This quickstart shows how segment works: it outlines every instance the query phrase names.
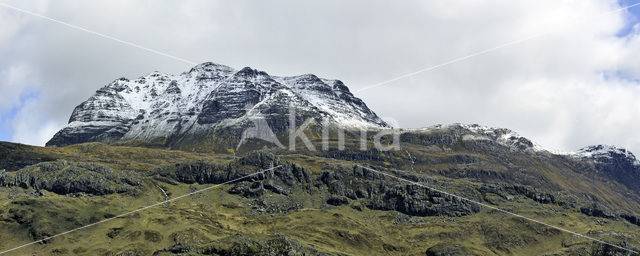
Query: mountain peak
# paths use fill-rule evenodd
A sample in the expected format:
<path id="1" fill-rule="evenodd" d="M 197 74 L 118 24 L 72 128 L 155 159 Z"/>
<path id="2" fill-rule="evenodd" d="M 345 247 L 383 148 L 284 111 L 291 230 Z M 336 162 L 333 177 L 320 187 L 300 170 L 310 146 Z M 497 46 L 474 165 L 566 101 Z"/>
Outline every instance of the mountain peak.
<path id="1" fill-rule="evenodd" d="M 458 136 L 464 141 L 491 141 L 514 150 L 537 152 L 546 151 L 544 148 L 528 139 L 509 129 L 505 128 L 492 127 L 476 124 L 453 123 L 445 125 L 439 124 L 430 127 L 419 129 L 422 130 L 447 130 Z"/>
<path id="2" fill-rule="evenodd" d="M 267 77 L 269 76 L 266 72 L 255 69 L 249 67 L 245 67 L 243 68 L 235 74 L 236 76 L 253 77 L 257 77 L 262 76 Z"/>
<path id="3" fill-rule="evenodd" d="M 640 191 L 640 180 L 637 178 L 640 177 L 640 162 L 636 159 L 635 155 L 626 149 L 608 145 L 591 145 L 581 149 L 575 154 L 579 159 L 588 161 L 594 164 L 597 170 L 608 176 L 612 179 L 626 186 L 630 189 L 637 191 Z"/>
<path id="4" fill-rule="evenodd" d="M 203 71 L 207 72 L 223 70 L 227 71 L 231 71 L 234 70 L 230 67 L 223 65 L 211 62 L 204 62 L 193 67 L 189 72 L 198 71 Z"/>
<path id="5" fill-rule="evenodd" d="M 626 149 L 610 145 L 598 144 L 600 145 L 591 145 L 583 148 L 579 150 L 576 154 L 580 157 L 600 161 L 607 159 L 614 159 L 620 161 L 626 161 L 635 165 L 640 165 L 640 162 L 636 158 L 634 154 Z"/>
<path id="6" fill-rule="evenodd" d="M 236 71 L 230 67 L 205 61 L 186 72 L 176 75 L 154 72 L 134 80 L 124 78 L 118 79 L 100 89 L 86 101 L 77 106 L 72 113 L 69 124 L 55 135 L 47 144 L 58 146 L 87 142 L 150 144 L 165 146 L 183 145 L 186 141 L 200 141 L 201 137 L 210 135 L 231 127 L 241 128 L 251 124 L 247 121 L 263 117 L 278 132 L 284 132 L 288 117 L 289 106 L 293 106 L 300 118 L 313 118 L 319 121 L 327 121 L 341 127 L 350 128 L 377 128 L 389 126 L 367 107 L 365 103 L 351 94 L 346 86 L 338 80 L 323 79 L 311 74 L 287 77 L 271 76 L 265 72 L 248 67 Z"/>

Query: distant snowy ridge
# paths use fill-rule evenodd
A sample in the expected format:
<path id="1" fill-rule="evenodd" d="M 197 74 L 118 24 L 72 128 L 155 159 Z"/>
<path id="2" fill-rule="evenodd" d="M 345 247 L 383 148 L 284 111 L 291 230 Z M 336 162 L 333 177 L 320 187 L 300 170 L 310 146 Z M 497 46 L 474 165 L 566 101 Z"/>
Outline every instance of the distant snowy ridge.
<path id="1" fill-rule="evenodd" d="M 589 159 L 601 162 L 605 161 L 609 161 L 617 159 L 626 161 L 630 163 L 635 166 L 640 166 L 640 163 L 633 153 L 625 149 L 610 145 L 593 145 L 582 148 L 579 151 L 574 153 L 574 156 L 585 159 Z"/>
<path id="2" fill-rule="evenodd" d="M 545 152 L 557 155 L 562 155 L 574 158 L 578 160 L 583 160 L 594 161 L 599 163 L 614 162 L 624 162 L 631 165 L 640 167 L 640 162 L 633 153 L 623 148 L 610 145 L 591 145 L 580 149 L 574 152 L 565 152 L 549 150 L 509 129 L 492 127 L 476 124 L 470 124 L 454 123 L 452 124 L 439 124 L 423 128 L 413 129 L 401 129 L 406 132 L 448 130 L 456 130 L 463 141 L 483 141 L 481 140 L 493 141 L 501 145 L 506 146 L 512 149 L 533 152 Z"/>
<path id="3" fill-rule="evenodd" d="M 448 130 L 456 130 L 464 141 L 480 141 L 484 140 L 489 141 L 493 141 L 499 144 L 510 148 L 514 150 L 518 150 L 536 152 L 548 152 L 548 150 L 526 138 L 511 130 L 510 129 L 485 126 L 477 124 L 470 124 L 454 123 L 452 124 L 439 124 L 423 128 L 413 129 L 402 129 L 406 131 L 425 131 Z"/>

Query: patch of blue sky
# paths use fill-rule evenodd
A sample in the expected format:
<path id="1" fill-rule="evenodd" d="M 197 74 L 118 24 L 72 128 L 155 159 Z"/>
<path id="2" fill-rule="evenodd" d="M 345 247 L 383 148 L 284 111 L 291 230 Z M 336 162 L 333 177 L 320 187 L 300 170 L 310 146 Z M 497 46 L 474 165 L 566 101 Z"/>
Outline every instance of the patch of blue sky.
<path id="1" fill-rule="evenodd" d="M 601 77 L 606 81 L 616 81 L 625 82 L 635 86 L 640 84 L 640 79 L 633 77 L 633 76 L 619 70 L 611 70 L 609 71 L 605 71 L 601 72 Z"/>
<path id="2" fill-rule="evenodd" d="M 631 33 L 632 32 L 635 25 L 640 23 L 640 6 L 634 6 L 634 7 L 627 9 L 628 14 L 629 14 L 627 22 L 624 28 L 620 30 L 617 34 L 620 37 L 625 37 Z M 640 3 L 640 0 L 619 0 L 620 6 L 627 6 L 635 4 Z"/>
<path id="3" fill-rule="evenodd" d="M 24 105 L 26 101 L 32 100 L 36 100 L 39 96 L 39 94 L 35 92 L 32 92 L 21 95 L 20 98 L 19 103 L 8 110 L 0 113 L 0 141 L 9 141 L 9 142 L 13 141 L 14 128 L 13 123 L 16 116 L 20 111 Z"/>

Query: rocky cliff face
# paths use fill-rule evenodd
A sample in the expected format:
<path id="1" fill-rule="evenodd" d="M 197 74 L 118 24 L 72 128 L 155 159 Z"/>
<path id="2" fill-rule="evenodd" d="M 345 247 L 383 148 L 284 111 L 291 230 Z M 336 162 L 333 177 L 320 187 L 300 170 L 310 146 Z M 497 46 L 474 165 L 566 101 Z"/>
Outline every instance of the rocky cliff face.
<path id="1" fill-rule="evenodd" d="M 613 146 L 603 145 L 593 145 L 580 149 L 576 154 L 576 156 L 581 159 L 591 163 L 604 175 L 626 186 L 633 191 L 640 192 L 640 180 L 637 179 L 640 177 L 640 161 L 638 161 L 633 153 L 625 149 Z"/>
<path id="2" fill-rule="evenodd" d="M 59 146 L 87 142 L 129 142 L 169 146 L 217 132 L 237 133 L 226 128 L 247 126 L 255 118 L 264 118 L 275 133 L 285 131 L 288 127 L 288 114 L 290 108 L 294 108 L 298 125 L 308 118 L 314 118 L 318 122 L 325 122 L 345 128 L 374 128 L 389 127 L 359 99 L 355 97 L 341 81 L 318 78 L 312 74 L 289 77 L 271 76 L 267 73 L 246 67 L 238 71 L 226 66 L 210 63 L 203 63 L 180 75 L 170 75 L 157 72 L 132 80 L 120 78 L 100 89 L 86 101 L 75 108 L 66 127 L 61 130 L 48 142 L 46 146 Z"/>

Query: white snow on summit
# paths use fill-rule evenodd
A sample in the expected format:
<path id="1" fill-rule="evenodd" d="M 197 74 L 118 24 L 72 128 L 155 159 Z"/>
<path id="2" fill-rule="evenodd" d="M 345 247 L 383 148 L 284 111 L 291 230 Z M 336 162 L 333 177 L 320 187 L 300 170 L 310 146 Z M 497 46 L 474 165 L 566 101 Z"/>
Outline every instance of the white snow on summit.
<path id="1" fill-rule="evenodd" d="M 100 89 L 86 101 L 75 108 L 67 126 L 52 138 L 52 145 L 83 142 L 74 140 L 102 140 L 100 132 L 112 134 L 106 137 L 127 140 L 139 140 L 146 141 L 168 136 L 206 131 L 221 125 L 232 125 L 240 121 L 264 115 L 261 111 L 275 111 L 271 108 L 280 108 L 279 114 L 284 116 L 289 105 L 302 110 L 314 112 L 325 121 L 346 128 L 385 128 L 389 126 L 383 121 L 360 100 L 351 94 L 346 86 L 337 80 L 323 79 L 310 74 L 306 75 L 287 77 L 271 76 L 264 72 L 249 68 L 238 70 L 222 65 L 207 62 L 196 66 L 187 72 L 176 75 L 154 72 L 134 80 L 120 78 Z"/>
<path id="2" fill-rule="evenodd" d="M 500 144 L 516 150 L 529 150 L 533 152 L 549 152 L 548 150 L 513 131 L 505 128 L 500 128 L 485 126 L 477 124 L 470 124 L 454 123 L 445 125 L 439 124 L 424 128 L 413 130 L 422 131 L 442 130 L 459 129 L 465 132 L 461 135 L 463 140 L 469 141 L 478 140 L 483 140 L 494 141 Z"/>
<path id="3" fill-rule="evenodd" d="M 620 156 L 633 162 L 634 165 L 640 165 L 640 161 L 638 161 L 633 153 L 625 149 L 610 145 L 593 145 L 591 146 L 585 147 L 574 153 L 575 156 L 577 157 L 589 159 L 599 159 L 603 158 L 610 159 L 615 156 Z"/>

